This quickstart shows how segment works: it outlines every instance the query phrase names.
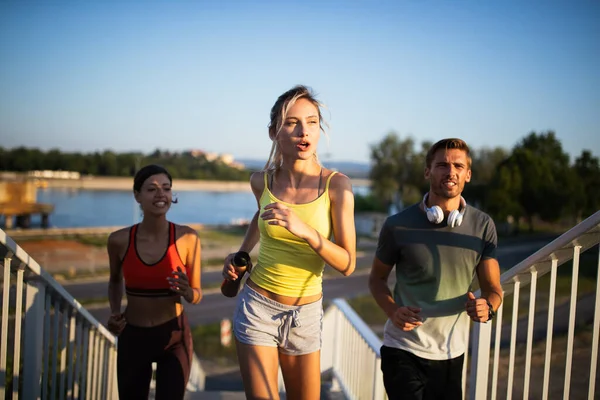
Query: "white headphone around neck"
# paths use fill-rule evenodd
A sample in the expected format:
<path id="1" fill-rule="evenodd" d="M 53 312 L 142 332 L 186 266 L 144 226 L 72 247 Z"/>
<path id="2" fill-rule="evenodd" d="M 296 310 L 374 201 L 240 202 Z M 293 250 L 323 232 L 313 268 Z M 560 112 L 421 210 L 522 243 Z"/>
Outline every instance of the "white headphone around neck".
<path id="1" fill-rule="evenodd" d="M 440 224 L 444 219 L 444 213 L 440 206 L 435 205 L 430 208 L 427 207 L 427 202 L 429 191 L 424 196 L 422 201 L 423 209 L 425 210 L 427 217 L 429 221 L 435 224 Z M 447 225 L 452 228 L 457 227 L 461 225 L 466 207 L 466 203 L 465 199 L 461 195 L 461 210 L 452 210 L 449 214 L 447 220 Z"/>

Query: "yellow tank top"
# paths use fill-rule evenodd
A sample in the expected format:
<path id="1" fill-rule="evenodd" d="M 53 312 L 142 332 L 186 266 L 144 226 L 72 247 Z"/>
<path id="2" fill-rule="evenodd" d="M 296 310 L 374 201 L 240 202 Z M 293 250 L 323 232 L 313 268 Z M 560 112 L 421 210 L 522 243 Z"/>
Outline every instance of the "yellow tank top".
<path id="1" fill-rule="evenodd" d="M 303 240 L 292 234 L 285 228 L 268 224 L 260 217 L 257 222 L 260 233 L 260 246 L 258 260 L 251 272 L 251 280 L 262 288 L 277 294 L 292 297 L 302 297 L 315 295 L 322 292 L 322 276 L 325 263 L 321 257 Z M 316 199 L 308 203 L 300 204 L 290 204 L 277 199 L 268 188 L 267 179 L 267 173 L 264 174 L 265 186 L 260 199 L 260 210 L 259 215 L 263 213 L 266 205 L 276 202 L 286 205 L 303 221 L 316 230 L 324 237 L 329 239 L 332 233 L 330 208 L 329 186 L 331 178 L 335 173 L 334 171 L 327 179 L 324 192 Z"/>

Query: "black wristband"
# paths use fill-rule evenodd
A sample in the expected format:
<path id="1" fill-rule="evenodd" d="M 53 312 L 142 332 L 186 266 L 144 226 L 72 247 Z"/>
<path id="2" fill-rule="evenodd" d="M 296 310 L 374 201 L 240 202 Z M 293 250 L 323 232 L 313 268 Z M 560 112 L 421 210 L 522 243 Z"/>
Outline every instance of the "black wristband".
<path id="1" fill-rule="evenodd" d="M 489 308 L 488 313 L 488 319 L 486 322 L 492 320 L 496 314 L 496 313 L 493 309 L 493 307 L 489 300 L 487 299 L 486 298 L 486 302 Z"/>

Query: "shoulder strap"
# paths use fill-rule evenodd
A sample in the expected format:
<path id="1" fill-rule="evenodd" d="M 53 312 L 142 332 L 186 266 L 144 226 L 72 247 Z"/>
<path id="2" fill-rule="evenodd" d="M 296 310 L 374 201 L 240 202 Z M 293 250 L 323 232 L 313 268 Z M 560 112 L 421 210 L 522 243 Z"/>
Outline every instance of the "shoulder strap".
<path id="1" fill-rule="evenodd" d="M 137 230 L 139 224 L 135 224 L 130 227 L 129 236 L 129 246 L 132 246 L 130 245 L 135 244 L 135 238 Z"/>
<path id="2" fill-rule="evenodd" d="M 325 189 L 325 191 L 328 191 L 330 183 L 331 178 L 337 173 L 337 171 L 333 171 L 329 176 L 327 179 Z"/>
<path id="3" fill-rule="evenodd" d="M 175 229 L 175 225 L 173 222 L 169 222 L 169 244 L 171 245 L 176 243 L 176 238 L 175 233 L 176 235 Z"/>
<path id="4" fill-rule="evenodd" d="M 137 230 L 139 224 L 135 224 L 130 227 L 129 232 L 129 239 L 126 250 L 123 256 L 122 257 L 121 262 L 123 262 L 127 257 L 132 249 L 137 258 L 137 256 L 135 248 L 135 238 Z"/>

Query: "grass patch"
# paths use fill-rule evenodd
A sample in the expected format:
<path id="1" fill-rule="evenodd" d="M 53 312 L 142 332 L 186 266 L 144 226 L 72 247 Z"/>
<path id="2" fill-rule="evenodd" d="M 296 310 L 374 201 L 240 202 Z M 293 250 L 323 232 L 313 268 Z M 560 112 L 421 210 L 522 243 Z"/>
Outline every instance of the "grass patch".
<path id="1" fill-rule="evenodd" d="M 98 304 L 107 304 L 109 301 L 108 297 L 98 297 L 94 298 L 87 298 L 78 300 L 78 301 L 81 305 L 86 306 Z"/>
<path id="2" fill-rule="evenodd" d="M 216 257 L 204 259 L 202 259 L 202 267 L 215 267 L 217 266 L 222 268 L 226 257 L 228 255 L 225 251 L 222 257 Z"/>
<path id="3" fill-rule="evenodd" d="M 202 229 L 197 231 L 201 241 L 205 241 L 209 244 L 212 242 L 217 242 L 222 245 L 231 243 L 234 244 L 241 242 L 246 232 L 246 228 L 244 227 L 233 226 L 231 227 L 223 228 L 218 230 L 211 228 Z"/>
<path id="4" fill-rule="evenodd" d="M 353 298 L 348 300 L 349 304 L 365 322 L 368 325 L 382 325 L 388 320 L 387 315 L 383 311 L 377 304 L 374 299 L 371 295 L 366 295 Z"/>
<path id="5" fill-rule="evenodd" d="M 220 334 L 220 323 L 212 323 L 214 324 L 199 325 L 192 328 L 193 344 L 195 353 L 201 358 L 210 359 L 221 365 L 237 365 L 237 354 L 233 334 L 231 343 L 229 347 L 226 347 L 221 344 Z"/>
<path id="6" fill-rule="evenodd" d="M 107 267 L 100 268 L 96 268 L 92 270 L 83 268 L 79 269 L 73 268 L 66 270 L 57 271 L 52 273 L 52 276 L 58 281 L 67 281 L 77 279 L 97 277 L 108 277 L 110 273 L 110 269 Z"/>
<path id="7" fill-rule="evenodd" d="M 105 248 L 107 245 L 108 235 L 79 235 L 71 238 L 80 243 L 97 247 Z M 69 239 L 69 237 L 66 238 Z"/>

